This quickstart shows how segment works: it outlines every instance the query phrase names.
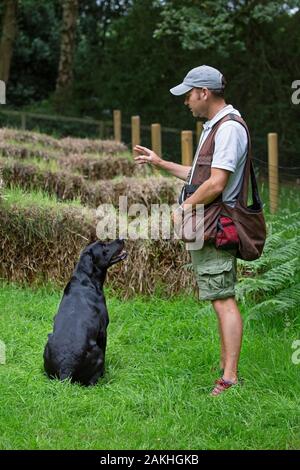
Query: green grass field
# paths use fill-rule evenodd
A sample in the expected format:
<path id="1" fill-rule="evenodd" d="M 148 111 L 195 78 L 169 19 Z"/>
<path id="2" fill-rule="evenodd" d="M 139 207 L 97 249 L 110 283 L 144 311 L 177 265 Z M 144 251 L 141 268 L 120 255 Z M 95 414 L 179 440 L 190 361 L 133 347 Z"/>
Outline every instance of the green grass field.
<path id="1" fill-rule="evenodd" d="M 244 278 L 239 285 L 242 315 L 245 320 L 244 338 L 239 370 L 244 383 L 215 398 L 210 396 L 214 381 L 218 377 L 219 341 L 216 317 L 209 303 L 201 303 L 191 296 L 182 294 L 171 298 L 166 296 L 163 286 L 157 285 L 157 294 L 151 297 L 136 296 L 131 300 L 124 301 L 120 292 L 113 292 L 107 283 L 106 295 L 110 320 L 105 375 L 94 388 L 86 388 L 67 382 L 51 381 L 43 374 L 43 351 L 63 292 L 53 285 L 31 288 L 9 283 L 0 278 L 0 340 L 6 345 L 6 362 L 2 365 L 0 348 L 0 449 L 145 449 L 300 449 L 300 364 L 293 363 L 293 342 L 300 339 L 300 272 L 299 268 L 300 216 L 300 185 L 280 186 L 278 215 L 269 215 L 268 185 L 261 182 L 260 187 L 269 226 L 269 236 L 263 256 L 252 264 L 239 263 L 239 272 Z M 4 198 L 1 202 L 5 207 L 62 209 L 74 207 L 90 216 L 91 211 L 81 205 L 79 199 L 60 203 L 56 198 L 39 191 L 24 192 L 22 188 L 4 189 Z M 56 169 L 57 162 L 37 161 L 33 155 L 31 162 L 38 163 L 43 169 Z M 44 145 L 37 143 L 20 143 L 13 143 L 37 150 L 45 149 Z"/>
<path id="2" fill-rule="evenodd" d="M 48 380 L 43 374 L 43 350 L 48 334 L 51 330 L 61 293 L 50 287 L 35 290 L 2 283 L 0 293 L 0 339 L 5 342 L 7 350 L 6 364 L 0 366 L 0 449 L 300 449 L 300 407 L 299 366 L 292 363 L 292 340 L 299 338 L 299 311 L 290 312 L 288 325 L 281 316 L 246 325 L 239 372 L 244 377 L 244 384 L 216 398 L 209 396 L 213 382 L 218 374 L 211 369 L 218 366 L 218 338 L 216 320 L 212 311 L 195 299 L 182 296 L 167 300 L 137 297 L 125 303 L 107 289 L 106 293 L 110 318 L 106 374 L 96 387 L 90 388 Z M 243 316 L 247 317 L 247 306 L 242 307 Z"/>

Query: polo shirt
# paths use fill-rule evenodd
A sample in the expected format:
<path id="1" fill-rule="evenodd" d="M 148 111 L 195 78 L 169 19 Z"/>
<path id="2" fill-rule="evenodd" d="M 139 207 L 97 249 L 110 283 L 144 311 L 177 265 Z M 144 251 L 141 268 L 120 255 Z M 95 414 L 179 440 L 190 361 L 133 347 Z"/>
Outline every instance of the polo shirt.
<path id="1" fill-rule="evenodd" d="M 232 207 L 234 207 L 242 185 L 243 173 L 247 155 L 248 145 L 247 133 L 245 129 L 240 123 L 231 120 L 221 124 L 216 133 L 215 138 L 215 147 L 212 162 L 212 168 L 218 168 L 230 171 L 230 176 L 226 186 L 223 191 L 222 196 L 222 201 Z M 214 124 L 228 114 L 233 114 L 241 116 L 238 110 L 234 109 L 232 105 L 227 105 L 222 109 L 210 120 L 203 124 L 203 129 L 196 152 L 194 157 L 192 169 L 189 181 L 191 183 L 199 152 Z"/>

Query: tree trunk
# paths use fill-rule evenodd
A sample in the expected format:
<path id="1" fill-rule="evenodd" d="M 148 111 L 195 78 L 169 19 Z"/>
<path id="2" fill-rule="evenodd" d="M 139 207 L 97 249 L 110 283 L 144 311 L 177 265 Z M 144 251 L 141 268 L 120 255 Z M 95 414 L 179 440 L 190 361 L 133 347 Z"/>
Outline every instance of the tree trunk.
<path id="1" fill-rule="evenodd" d="M 0 45 L 0 79 L 7 83 L 9 79 L 10 68 L 13 51 L 13 47 L 15 39 L 17 32 L 17 12 L 18 0 L 5 0 L 4 9 L 3 23 L 2 28 L 2 33 Z"/>
<path id="2" fill-rule="evenodd" d="M 63 17 L 62 24 L 61 43 L 60 58 L 56 88 L 56 94 L 62 96 L 64 93 L 69 91 L 73 80 L 73 62 L 75 45 L 76 22 L 78 14 L 78 0 L 63 0 Z"/>

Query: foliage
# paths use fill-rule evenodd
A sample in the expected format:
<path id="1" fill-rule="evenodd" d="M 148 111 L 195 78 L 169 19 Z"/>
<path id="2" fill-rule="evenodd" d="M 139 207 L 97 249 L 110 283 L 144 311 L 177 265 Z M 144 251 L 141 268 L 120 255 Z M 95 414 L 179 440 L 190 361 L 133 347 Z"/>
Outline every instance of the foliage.
<path id="1" fill-rule="evenodd" d="M 18 33 L 15 44 L 11 73 L 11 79 L 8 84 L 7 94 L 9 103 L 19 106 L 26 103 L 39 100 L 48 97 L 52 90 L 54 90 L 58 64 L 59 54 L 60 28 L 61 5 L 59 0 L 46 0 L 39 3 L 38 8 L 34 0 L 22 0 L 19 6 L 18 29 Z"/>
<path id="2" fill-rule="evenodd" d="M 254 320 L 259 319 L 263 316 L 269 316 L 282 315 L 299 306 L 300 298 L 300 259 L 299 254 L 300 232 L 300 211 L 286 215 L 280 215 L 275 217 L 273 222 L 269 222 L 269 233 L 262 257 L 252 263 L 240 261 L 242 271 L 246 275 L 238 287 L 238 298 L 243 301 L 251 299 L 255 304 L 249 312 L 247 320 Z"/>
<path id="3" fill-rule="evenodd" d="M 214 314 L 202 315 L 202 304 L 190 296 L 184 295 L 167 301 L 155 296 L 150 299 L 137 296 L 128 302 L 116 296 L 108 280 L 105 291 L 110 320 L 106 358 L 106 373 L 97 386 L 88 389 L 79 385 L 48 380 L 43 374 L 43 350 L 62 293 L 51 286 L 37 290 L 4 284 L 0 285 L 0 339 L 6 343 L 7 365 L 0 365 L 0 449 L 162 449 L 299 449 L 299 367 L 292 362 L 292 341 L 299 334 L 299 323 L 289 329 L 289 336 L 283 328 L 254 325 L 245 334 L 239 370 L 244 378 L 244 386 L 232 389 L 216 400 L 208 396 L 217 375 L 210 369 L 218 364 L 218 334 Z"/>
<path id="4" fill-rule="evenodd" d="M 248 37 L 243 33 L 252 22 L 257 25 L 262 25 L 274 22 L 281 14 L 288 14 L 295 7 L 299 6 L 299 0 L 293 0 L 288 2 L 274 1 L 257 2 L 257 0 L 228 2 L 227 0 L 191 0 L 185 1 L 183 5 L 176 0 L 170 0 L 163 3 L 161 10 L 161 19 L 154 34 L 157 37 L 172 35 L 179 37 L 183 48 L 189 50 L 213 50 L 227 58 L 235 50 L 242 52 L 247 51 L 248 41 Z M 162 4 L 158 0 L 157 5 Z"/>
<path id="5" fill-rule="evenodd" d="M 298 166 L 297 159 L 300 149 L 300 135 L 298 129 L 300 106 L 291 103 L 292 92 L 291 83 L 300 78 L 299 0 L 283 2 L 276 1 L 238 0 L 234 2 L 203 0 L 181 2 L 177 0 L 118 0 L 110 1 L 82 0 L 80 4 L 76 43 L 74 96 L 64 107 L 65 114 L 100 117 L 104 112 L 107 117 L 113 109 L 122 109 L 124 121 L 128 122 L 131 115 L 140 114 L 144 123 L 161 122 L 163 126 L 171 126 L 181 128 L 194 128 L 195 122 L 180 99 L 173 97 L 168 90 L 181 81 L 190 68 L 206 63 L 219 68 L 228 80 L 227 101 L 234 105 L 246 119 L 252 134 L 256 156 L 265 160 L 266 150 L 266 133 L 278 131 L 282 165 Z M 48 107 L 44 100 L 49 99 L 51 111 L 51 95 L 54 90 L 58 67 L 61 17 L 61 6 L 59 0 L 48 0 L 37 4 L 31 0 L 24 0 L 21 4 L 19 14 L 19 32 L 13 58 L 11 81 L 8 88 L 8 103 L 14 106 L 42 102 L 42 108 Z"/>

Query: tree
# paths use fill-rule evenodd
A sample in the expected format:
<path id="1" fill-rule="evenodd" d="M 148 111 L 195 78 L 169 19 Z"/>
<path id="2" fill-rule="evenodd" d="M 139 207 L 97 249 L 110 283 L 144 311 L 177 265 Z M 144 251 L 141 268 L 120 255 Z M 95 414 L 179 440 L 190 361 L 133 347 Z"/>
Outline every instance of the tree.
<path id="1" fill-rule="evenodd" d="M 13 48 L 15 39 L 17 32 L 17 14 L 18 0 L 5 0 L 4 5 L 4 11 L 2 29 L 2 35 L 0 45 L 0 79 L 7 83 L 9 79 L 10 69 L 13 52 Z"/>
<path id="2" fill-rule="evenodd" d="M 246 31 L 252 23 L 256 26 L 269 24 L 285 13 L 292 14 L 299 10 L 300 0 L 288 0 L 284 2 L 280 0 L 241 0 L 230 1 L 226 0 L 186 0 L 183 4 L 177 0 L 167 0 L 163 2 L 155 0 L 160 9 L 160 18 L 154 37 L 169 36 L 175 36 L 180 38 L 183 49 L 190 50 L 216 51 L 221 56 L 228 58 L 233 50 L 244 53 L 248 47 Z"/>
<path id="3" fill-rule="evenodd" d="M 18 106 L 22 106 L 47 99 L 55 91 L 60 54 L 62 9 L 61 0 L 43 0 L 43 2 L 38 2 L 35 0 L 23 0 L 19 2 L 18 11 L 18 32 L 14 46 L 14 52 L 10 71 L 9 86 L 7 101 L 9 105 Z M 0 5 L 0 14 L 3 18 L 3 12 Z"/>
<path id="4" fill-rule="evenodd" d="M 61 41 L 60 58 L 56 88 L 56 93 L 59 98 L 69 94 L 73 80 L 73 62 L 75 47 L 75 41 L 76 25 L 78 13 L 78 0 L 63 0 L 63 11 L 62 28 Z"/>
<path id="5" fill-rule="evenodd" d="M 100 99 L 96 97 L 95 92 L 99 87 L 99 82 L 98 71 L 102 69 L 105 74 L 105 58 L 107 54 L 110 54 L 109 47 L 111 36 L 114 35 L 114 24 L 129 14 L 132 6 L 133 0 L 81 0 L 79 6 L 79 19 L 77 33 L 77 43 L 74 64 L 75 75 L 74 86 L 74 93 L 72 96 L 79 105 L 78 109 L 83 110 L 82 105 L 83 103 L 85 113 L 95 113 L 96 117 L 100 111 L 99 104 Z"/>

